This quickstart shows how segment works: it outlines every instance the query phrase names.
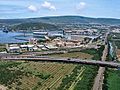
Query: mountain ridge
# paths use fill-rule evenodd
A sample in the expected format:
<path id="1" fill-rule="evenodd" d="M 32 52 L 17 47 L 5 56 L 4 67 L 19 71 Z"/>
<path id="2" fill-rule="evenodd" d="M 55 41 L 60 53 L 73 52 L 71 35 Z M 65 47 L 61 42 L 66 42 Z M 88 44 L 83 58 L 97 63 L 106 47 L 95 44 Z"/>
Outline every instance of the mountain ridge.
<path id="1" fill-rule="evenodd" d="M 91 17 L 77 16 L 49 16 L 47 17 L 42 17 L 34 18 L 30 18 L 16 19 L 0 19 L 0 23 L 10 24 L 23 23 L 40 23 L 38 22 L 45 23 L 60 24 L 110 24 L 114 25 L 112 24 L 116 25 L 120 25 L 120 19 L 112 18 L 95 18 Z"/>

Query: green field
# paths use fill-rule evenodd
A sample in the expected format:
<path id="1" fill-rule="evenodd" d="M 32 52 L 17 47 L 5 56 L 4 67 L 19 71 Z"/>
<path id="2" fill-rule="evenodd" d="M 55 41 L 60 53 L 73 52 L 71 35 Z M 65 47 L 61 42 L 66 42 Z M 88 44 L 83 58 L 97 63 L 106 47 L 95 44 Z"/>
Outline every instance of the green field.
<path id="1" fill-rule="evenodd" d="M 6 50 L 6 49 L 4 44 L 0 44 L 0 52 L 2 52 Z"/>
<path id="2" fill-rule="evenodd" d="M 114 47 L 117 46 L 118 49 L 120 49 L 120 33 L 113 33 L 111 34 L 110 34 L 108 39 L 113 43 Z"/>
<path id="3" fill-rule="evenodd" d="M 80 87 L 83 90 L 90 90 L 92 87 L 93 82 L 97 72 L 97 67 L 91 66 L 72 64 L 57 63 L 53 63 L 43 62 L 45 63 L 39 62 L 7 62 L 1 61 L 0 64 L 0 84 L 3 85 L 9 89 L 7 90 L 79 90 Z"/>
<path id="4" fill-rule="evenodd" d="M 86 53 L 80 52 L 70 52 L 72 53 L 59 54 L 53 54 L 48 56 L 57 57 L 62 57 L 75 58 L 88 59 L 92 58 L 94 56 Z"/>
<path id="5" fill-rule="evenodd" d="M 92 86 L 93 86 L 94 78 L 95 78 L 97 74 L 97 69 L 98 71 L 97 67 L 91 66 L 82 65 L 78 65 L 73 71 L 73 73 L 67 76 L 63 79 L 61 84 L 60 85 L 57 90 L 91 90 Z"/>
<path id="6" fill-rule="evenodd" d="M 120 39 L 120 33 L 112 33 L 111 35 L 113 39 Z"/>
<path id="7" fill-rule="evenodd" d="M 0 85 L 3 85 L 9 89 L 7 90 L 91 90 L 94 80 L 95 77 L 97 73 L 98 67 L 96 66 L 90 66 L 78 64 L 70 64 L 62 63 L 44 62 L 10 62 L 0 61 Z M 93 59 L 95 56 L 97 60 L 98 59 L 100 58 L 100 55 L 96 54 L 99 50 L 94 49 L 91 49 L 87 50 L 79 52 L 74 52 L 63 54 L 59 54 L 53 55 L 51 56 L 60 57 L 76 58 L 89 59 Z"/>
<path id="8" fill-rule="evenodd" d="M 105 83 L 104 90 L 120 90 L 120 71 L 119 70 L 109 69 L 106 71 L 106 76 Z"/>
<path id="9" fill-rule="evenodd" d="M 63 57 L 74 58 L 87 59 L 100 60 L 102 55 L 102 52 L 104 48 L 104 46 L 102 46 L 98 49 L 88 49 L 82 50 L 79 52 L 73 52 L 62 54 L 55 54 L 49 55 L 47 56 L 59 57 Z"/>
<path id="10" fill-rule="evenodd" d="M 51 63 L 43 62 L 45 63 L 40 62 L 42 63 L 36 62 L 9 62 L 1 61 L 0 64 L 0 84 L 5 86 L 9 89 L 7 90 L 30 90 L 28 89 L 33 90 L 42 90 L 46 88 L 46 89 L 49 88 L 53 90 L 54 89 L 58 87 L 63 78 L 67 75 L 69 75 L 76 66 L 76 65 L 71 64 L 55 63 Z"/>

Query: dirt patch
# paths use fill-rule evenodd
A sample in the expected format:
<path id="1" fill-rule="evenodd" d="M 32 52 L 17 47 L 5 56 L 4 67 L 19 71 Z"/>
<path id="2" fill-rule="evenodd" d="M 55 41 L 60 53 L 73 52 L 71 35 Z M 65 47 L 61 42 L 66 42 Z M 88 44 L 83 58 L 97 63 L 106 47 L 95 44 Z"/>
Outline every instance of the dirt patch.
<path id="1" fill-rule="evenodd" d="M 120 62 L 120 49 L 117 49 L 117 57 Z"/>
<path id="2" fill-rule="evenodd" d="M 7 90 L 7 87 L 6 87 L 2 85 L 0 85 L 0 90 Z"/>

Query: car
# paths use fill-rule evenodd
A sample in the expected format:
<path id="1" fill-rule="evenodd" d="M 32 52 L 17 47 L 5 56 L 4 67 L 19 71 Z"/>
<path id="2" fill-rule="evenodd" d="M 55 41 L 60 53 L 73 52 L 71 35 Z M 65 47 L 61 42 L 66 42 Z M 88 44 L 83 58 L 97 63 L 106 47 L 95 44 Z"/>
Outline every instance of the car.
<path id="1" fill-rule="evenodd" d="M 67 60 L 71 60 L 69 57 Z"/>

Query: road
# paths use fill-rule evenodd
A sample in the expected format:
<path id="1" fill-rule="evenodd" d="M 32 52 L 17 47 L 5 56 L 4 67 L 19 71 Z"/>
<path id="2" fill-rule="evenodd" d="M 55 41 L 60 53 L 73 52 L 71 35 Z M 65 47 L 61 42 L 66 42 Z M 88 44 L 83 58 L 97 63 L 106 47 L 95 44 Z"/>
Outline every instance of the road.
<path id="1" fill-rule="evenodd" d="M 92 65 L 98 65 L 104 67 L 119 68 L 120 67 L 120 63 L 111 62 L 96 60 L 85 60 L 81 59 L 69 58 L 60 58 L 62 57 L 58 58 L 60 57 L 54 58 L 56 57 L 42 56 L 29 56 L 25 57 L 19 56 L 13 56 L 11 57 L 10 55 L 9 57 L 5 57 L 0 60 L 2 60 L 6 61 L 4 60 L 8 61 L 6 60 L 15 61 L 36 61 L 36 62 L 40 61 L 44 62 L 42 61 L 46 62 L 44 61 L 53 62 L 58 62 L 73 63 L 83 64 Z"/>
<path id="2" fill-rule="evenodd" d="M 94 84 L 92 90 L 102 90 L 104 78 L 105 67 L 99 67 L 98 73 L 94 81 Z M 105 38 L 104 42 L 105 46 L 104 51 L 103 49 L 103 54 L 101 58 L 101 61 L 105 61 L 108 53 L 108 46 L 107 39 L 109 32 L 107 32 Z"/>

